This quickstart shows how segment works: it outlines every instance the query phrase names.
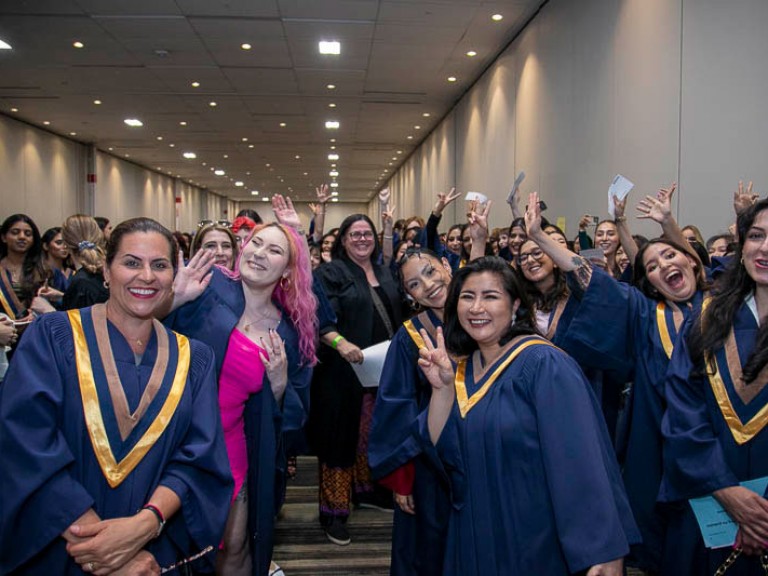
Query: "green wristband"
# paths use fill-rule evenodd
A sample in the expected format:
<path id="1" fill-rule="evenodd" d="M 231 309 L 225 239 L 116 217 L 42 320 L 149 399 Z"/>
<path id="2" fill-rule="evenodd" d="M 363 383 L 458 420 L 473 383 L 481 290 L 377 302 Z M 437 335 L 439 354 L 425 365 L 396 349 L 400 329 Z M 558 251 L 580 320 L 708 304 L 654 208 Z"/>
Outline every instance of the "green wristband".
<path id="1" fill-rule="evenodd" d="M 337 349 L 337 346 L 340 341 L 344 339 L 345 338 L 341 335 L 338 335 L 332 340 L 331 345 L 333 349 Z"/>

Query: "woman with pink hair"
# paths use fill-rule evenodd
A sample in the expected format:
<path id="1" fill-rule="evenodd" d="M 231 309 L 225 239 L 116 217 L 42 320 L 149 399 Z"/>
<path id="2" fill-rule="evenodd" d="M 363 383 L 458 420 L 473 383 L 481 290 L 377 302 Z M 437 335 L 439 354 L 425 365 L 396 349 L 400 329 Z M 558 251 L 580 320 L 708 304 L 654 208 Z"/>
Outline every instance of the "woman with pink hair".
<path id="1" fill-rule="evenodd" d="M 286 469 L 286 456 L 292 440 L 298 437 L 307 417 L 312 366 L 316 363 L 315 336 L 317 330 L 316 299 L 312 290 L 312 276 L 306 243 L 297 231 L 282 224 L 258 224 L 244 241 L 233 272 L 216 265 L 210 274 L 212 254 L 205 251 L 198 253 L 178 275 L 175 284 L 174 312 L 165 320 L 166 324 L 181 333 L 201 340 L 212 346 L 215 352 L 219 385 L 219 403 L 227 450 L 235 482 L 235 488 L 222 548 L 217 559 L 217 573 L 229 576 L 261 576 L 270 573 L 274 518 L 281 503 L 278 497 Z"/>

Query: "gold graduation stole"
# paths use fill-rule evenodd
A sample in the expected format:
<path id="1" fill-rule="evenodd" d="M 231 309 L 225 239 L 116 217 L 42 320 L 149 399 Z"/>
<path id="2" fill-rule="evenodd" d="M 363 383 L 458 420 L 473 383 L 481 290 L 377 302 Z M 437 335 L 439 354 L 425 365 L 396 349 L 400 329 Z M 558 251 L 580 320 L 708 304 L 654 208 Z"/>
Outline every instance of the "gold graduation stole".
<path id="1" fill-rule="evenodd" d="M 551 319 L 546 334 L 544 335 L 548 340 L 552 340 L 554 337 L 561 317 L 568 302 L 568 295 L 559 299 L 551 316 Z"/>
<path id="2" fill-rule="evenodd" d="M 3 266 L 0 266 L 0 305 L 7 316 L 12 320 L 18 320 L 18 314 L 25 308 L 18 298 L 18 297 L 13 289 L 7 269 Z"/>
<path id="3" fill-rule="evenodd" d="M 710 355 L 705 359 L 710 384 L 723 417 L 737 444 L 741 445 L 751 440 L 768 424 L 768 403 L 764 404 L 753 416 L 744 422 L 733 405 L 727 384 L 720 370 L 722 359 L 718 361 L 717 355 Z M 748 385 L 743 381 L 742 368 L 734 332 L 732 327 L 724 345 L 724 355 L 727 374 L 726 378 L 730 380 L 731 388 L 745 408 L 759 395 L 768 383 L 768 366 L 764 367 L 758 377 Z M 702 306 L 702 316 L 711 300 L 706 298 Z"/>
<path id="4" fill-rule="evenodd" d="M 115 488 L 131 473 L 162 435 L 172 420 L 185 389 L 190 362 L 190 346 L 188 338 L 175 333 L 173 340 L 158 319 L 153 321 L 158 347 L 156 362 L 136 410 L 131 414 L 115 363 L 107 327 L 106 306 L 102 304 L 81 310 L 71 310 L 67 312 L 73 334 L 76 363 L 85 421 L 94 452 L 100 467 L 110 487 Z"/>
<path id="5" fill-rule="evenodd" d="M 489 376 L 482 375 L 480 379 L 486 378 L 485 383 L 470 397 L 467 392 L 465 376 L 466 374 L 466 359 L 459 360 L 455 380 L 456 397 L 461 417 L 465 418 L 468 412 L 485 396 L 499 376 L 519 355 L 522 352 L 529 347 L 537 345 L 544 345 L 556 348 L 552 343 L 540 338 L 531 338 L 519 344 L 496 368 Z"/>
<path id="6" fill-rule="evenodd" d="M 436 343 L 436 335 L 437 329 L 425 310 L 413 318 L 403 323 L 403 325 L 418 349 L 427 348 L 418 328 L 423 328 L 429 336 L 434 347 Z M 417 321 L 415 324 L 413 320 Z"/>
<path id="7" fill-rule="evenodd" d="M 657 305 L 656 310 L 656 319 L 659 336 L 665 353 L 668 359 L 671 359 L 674 347 L 674 344 L 671 337 L 667 322 L 666 313 L 667 304 L 661 300 Z M 679 331 L 681 325 L 684 319 L 683 314 L 679 308 L 673 304 L 669 304 L 672 311 L 673 322 L 675 333 Z"/>

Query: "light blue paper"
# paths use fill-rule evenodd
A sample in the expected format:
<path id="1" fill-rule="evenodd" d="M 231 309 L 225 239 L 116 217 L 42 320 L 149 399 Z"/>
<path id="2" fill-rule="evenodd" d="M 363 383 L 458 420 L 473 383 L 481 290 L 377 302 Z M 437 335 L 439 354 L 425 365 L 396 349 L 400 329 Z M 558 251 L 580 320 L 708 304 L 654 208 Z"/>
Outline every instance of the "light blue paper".
<path id="1" fill-rule="evenodd" d="M 738 526 L 716 499 L 712 496 L 708 496 L 689 500 L 707 548 L 720 548 L 734 545 L 736 538 Z M 756 479 L 741 482 L 740 485 L 758 494 L 763 496 L 768 485 L 768 476 Z"/>
<path id="2" fill-rule="evenodd" d="M 608 191 L 608 211 L 612 219 L 614 216 L 614 206 L 613 197 L 623 200 L 634 187 L 634 184 L 622 175 L 618 174 L 614 177 Z"/>

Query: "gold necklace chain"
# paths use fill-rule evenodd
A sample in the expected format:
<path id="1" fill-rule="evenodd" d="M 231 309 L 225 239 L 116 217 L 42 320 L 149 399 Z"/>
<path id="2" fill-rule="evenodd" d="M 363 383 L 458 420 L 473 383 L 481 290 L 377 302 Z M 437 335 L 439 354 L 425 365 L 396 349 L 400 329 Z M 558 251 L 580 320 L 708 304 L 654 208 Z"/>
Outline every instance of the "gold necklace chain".
<path id="1" fill-rule="evenodd" d="M 266 313 L 262 315 L 260 315 L 257 319 L 247 323 L 242 327 L 245 332 L 249 332 L 249 327 L 263 320 L 274 320 L 275 322 L 279 322 L 279 315 L 277 319 L 269 317 L 271 310 Z"/>

